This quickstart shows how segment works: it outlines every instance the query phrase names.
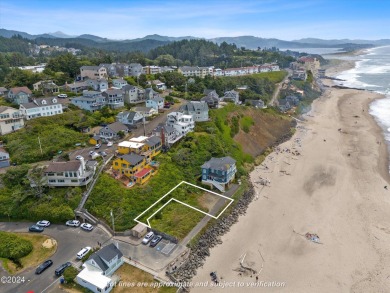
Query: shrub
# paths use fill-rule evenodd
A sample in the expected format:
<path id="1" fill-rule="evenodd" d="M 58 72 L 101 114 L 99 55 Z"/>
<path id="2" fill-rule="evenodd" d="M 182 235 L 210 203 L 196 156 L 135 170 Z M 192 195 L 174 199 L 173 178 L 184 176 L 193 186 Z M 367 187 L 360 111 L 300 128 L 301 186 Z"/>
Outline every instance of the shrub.
<path id="1" fill-rule="evenodd" d="M 71 266 L 71 267 L 66 268 L 63 274 L 64 279 L 66 283 L 72 283 L 76 277 L 78 273 L 77 269 Z"/>
<path id="2" fill-rule="evenodd" d="M 12 233 L 4 232 L 0 232 L 0 257 L 9 259 L 19 263 L 19 259 L 29 254 L 33 250 L 33 246 L 31 242 L 16 235 Z"/>

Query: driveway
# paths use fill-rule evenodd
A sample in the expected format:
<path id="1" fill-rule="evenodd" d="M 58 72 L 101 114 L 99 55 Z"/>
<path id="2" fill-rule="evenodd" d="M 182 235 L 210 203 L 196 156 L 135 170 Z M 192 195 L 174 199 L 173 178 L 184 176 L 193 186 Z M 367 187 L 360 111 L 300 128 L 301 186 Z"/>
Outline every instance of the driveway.
<path id="1" fill-rule="evenodd" d="M 27 269 L 17 275 L 24 278 L 25 282 L 21 284 L 0 284 L 0 292 L 7 293 L 35 291 L 35 293 L 40 292 L 48 292 L 52 285 L 59 283 L 59 278 L 55 276 L 54 272 L 57 267 L 68 261 L 72 262 L 75 267 L 79 267 L 82 263 L 76 259 L 76 255 L 83 247 L 87 246 L 96 247 L 98 242 L 103 243 L 107 242 L 112 237 L 98 227 L 96 227 L 90 232 L 85 231 L 80 228 L 72 227 L 68 227 L 64 225 L 52 225 L 46 228 L 42 234 L 48 235 L 56 240 L 58 245 L 57 250 L 54 255 L 50 258 L 54 264 L 40 275 L 35 275 L 35 267 Z M 16 223 L 0 222 L 0 230 L 12 232 L 27 232 L 29 227 L 34 223 Z"/>

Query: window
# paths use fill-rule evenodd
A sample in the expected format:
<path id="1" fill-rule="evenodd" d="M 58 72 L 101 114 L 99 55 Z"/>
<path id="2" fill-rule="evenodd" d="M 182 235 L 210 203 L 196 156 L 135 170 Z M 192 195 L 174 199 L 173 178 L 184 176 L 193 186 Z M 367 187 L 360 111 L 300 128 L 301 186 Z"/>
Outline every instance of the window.
<path id="1" fill-rule="evenodd" d="M 51 183 L 55 183 L 57 181 L 54 179 L 50 179 L 49 182 Z"/>
<path id="2" fill-rule="evenodd" d="M 54 176 L 54 173 L 52 172 L 48 173 L 47 172 L 47 176 Z"/>
<path id="3" fill-rule="evenodd" d="M 78 180 L 76 179 L 72 179 L 71 182 L 74 183 L 78 182 Z"/>
<path id="4" fill-rule="evenodd" d="M 66 181 L 63 179 L 58 179 L 59 184 L 60 183 L 64 183 Z"/>

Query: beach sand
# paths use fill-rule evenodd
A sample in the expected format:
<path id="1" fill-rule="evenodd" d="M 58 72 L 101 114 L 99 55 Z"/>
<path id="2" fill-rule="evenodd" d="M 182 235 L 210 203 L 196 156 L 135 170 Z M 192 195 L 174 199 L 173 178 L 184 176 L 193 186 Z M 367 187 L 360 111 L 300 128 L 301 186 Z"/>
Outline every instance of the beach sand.
<path id="1" fill-rule="evenodd" d="M 293 138 L 280 146 L 280 152 L 274 152 L 267 157 L 262 166 L 258 166 L 250 175 L 258 197 L 250 205 L 247 211 L 222 239 L 223 243 L 211 249 L 211 254 L 192 280 L 194 284 L 208 281 L 208 287 L 193 287 L 190 292 L 320 292 L 390 292 L 390 188 L 388 168 L 387 151 L 380 128 L 368 113 L 368 106 L 371 101 L 382 96 L 366 91 L 329 88 L 325 94 L 313 103 L 313 109 L 298 126 Z M 259 271 L 257 284 L 255 274 L 241 275 L 236 271 L 244 257 L 243 264 Z M 221 280 L 218 287 L 210 287 L 210 271 L 216 271 Z M 313 243 L 303 236 L 306 232 L 317 233 L 322 244 Z M 270 179 L 270 185 L 265 187 L 257 183 L 260 177 Z M 333 73 L 344 68 L 340 65 Z M 274 281 L 274 287 L 266 286 Z M 296 150 L 300 155 L 290 154 Z M 289 148 L 290 152 L 282 151 Z"/>

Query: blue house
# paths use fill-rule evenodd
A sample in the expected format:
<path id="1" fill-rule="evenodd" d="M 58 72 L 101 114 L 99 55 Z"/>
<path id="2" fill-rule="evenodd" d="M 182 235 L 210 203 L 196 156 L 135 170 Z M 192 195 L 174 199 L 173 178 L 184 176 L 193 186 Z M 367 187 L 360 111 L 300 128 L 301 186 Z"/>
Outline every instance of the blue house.
<path id="1" fill-rule="evenodd" d="M 71 99 L 71 103 L 80 108 L 88 111 L 93 112 L 102 108 L 107 105 L 106 97 L 102 96 L 101 92 L 93 91 L 83 91 L 83 96 L 77 97 Z"/>
<path id="2" fill-rule="evenodd" d="M 234 180 L 237 169 L 236 168 L 236 161 L 228 155 L 227 157 L 217 158 L 212 158 L 201 166 L 202 170 L 202 184 L 208 185 L 212 188 L 214 187 L 224 193 L 226 187 L 229 187 L 230 183 Z"/>

